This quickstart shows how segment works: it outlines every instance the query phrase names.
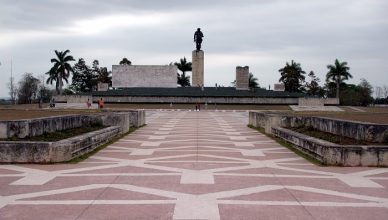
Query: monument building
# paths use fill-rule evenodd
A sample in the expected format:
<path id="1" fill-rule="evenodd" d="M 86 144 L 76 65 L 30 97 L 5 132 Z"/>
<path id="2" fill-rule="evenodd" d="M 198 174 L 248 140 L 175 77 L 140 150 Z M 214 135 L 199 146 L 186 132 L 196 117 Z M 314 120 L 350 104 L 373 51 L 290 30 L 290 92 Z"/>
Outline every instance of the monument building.
<path id="1" fill-rule="evenodd" d="M 106 102 L 117 103 L 177 103 L 240 104 L 279 104 L 290 105 L 298 103 L 298 99 L 305 95 L 298 93 L 292 93 L 281 91 L 273 91 L 260 88 L 249 89 L 249 66 L 240 67 L 236 67 L 236 87 L 204 87 L 204 51 L 201 49 L 204 35 L 199 27 L 194 34 L 194 40 L 196 48 L 192 52 L 192 87 L 177 87 L 177 67 L 173 65 L 112 65 L 112 82 L 113 90 L 93 92 L 92 96 L 103 97 Z"/>

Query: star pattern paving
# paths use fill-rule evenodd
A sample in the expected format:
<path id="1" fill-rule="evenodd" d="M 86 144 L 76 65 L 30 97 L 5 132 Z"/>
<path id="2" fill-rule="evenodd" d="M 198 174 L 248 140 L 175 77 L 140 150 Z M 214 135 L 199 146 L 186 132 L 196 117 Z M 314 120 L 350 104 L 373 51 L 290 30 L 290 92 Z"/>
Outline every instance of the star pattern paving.
<path id="1" fill-rule="evenodd" d="M 88 159 L 77 164 L 62 164 L 40 165 L 23 164 L 17 165 L 0 165 L 0 219 L 245 219 L 386 219 L 388 215 L 388 169 L 367 167 L 322 167 L 314 165 L 262 134 L 247 127 L 248 116 L 246 112 L 190 112 L 186 111 L 174 112 L 148 111 L 147 116 L 147 126 L 139 129 L 107 147 Z"/>

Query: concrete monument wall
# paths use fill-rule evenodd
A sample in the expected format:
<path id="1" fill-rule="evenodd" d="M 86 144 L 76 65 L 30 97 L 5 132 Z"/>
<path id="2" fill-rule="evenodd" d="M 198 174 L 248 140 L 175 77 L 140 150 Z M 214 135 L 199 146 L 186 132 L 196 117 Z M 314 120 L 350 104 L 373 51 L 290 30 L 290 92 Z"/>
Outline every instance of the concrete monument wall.
<path id="1" fill-rule="evenodd" d="M 177 88 L 177 67 L 174 65 L 112 65 L 112 86 L 115 88 L 145 87 L 154 87 L 173 88 Z"/>
<path id="2" fill-rule="evenodd" d="M 195 50 L 192 53 L 192 86 L 203 86 L 204 84 L 204 51 L 200 50 L 199 51 Z"/>
<path id="3" fill-rule="evenodd" d="M 243 67 L 240 66 L 236 67 L 236 89 L 239 90 L 249 90 L 249 67 L 247 66 Z"/>

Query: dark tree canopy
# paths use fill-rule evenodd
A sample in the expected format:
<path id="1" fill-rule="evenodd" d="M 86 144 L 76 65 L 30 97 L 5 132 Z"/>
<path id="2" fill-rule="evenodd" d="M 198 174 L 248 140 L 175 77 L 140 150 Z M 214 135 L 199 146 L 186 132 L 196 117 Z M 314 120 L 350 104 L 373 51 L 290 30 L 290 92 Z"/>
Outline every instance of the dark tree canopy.
<path id="1" fill-rule="evenodd" d="M 123 58 L 119 63 L 119 65 L 130 65 L 133 63 L 131 61 L 126 58 Z"/>
<path id="2" fill-rule="evenodd" d="M 18 97 L 18 102 L 22 104 L 32 103 L 32 101 L 36 99 L 38 96 L 38 87 L 40 82 L 39 79 L 35 78 L 32 73 L 25 73 L 19 82 Z"/>
<path id="3" fill-rule="evenodd" d="M 327 67 L 329 70 L 326 76 L 326 81 L 328 82 L 332 82 L 336 83 L 336 98 L 339 98 L 340 96 L 340 84 L 352 77 L 352 76 L 349 72 L 350 68 L 347 66 L 347 62 L 341 62 L 337 59 L 336 58 L 334 65 L 327 65 Z"/>
<path id="4" fill-rule="evenodd" d="M 309 82 L 306 82 L 305 89 L 307 94 L 312 96 L 323 97 L 325 92 L 321 86 L 319 84 L 320 80 L 315 74 L 313 71 L 310 71 L 309 75 L 308 73 L 308 76 L 310 80 Z"/>
<path id="5" fill-rule="evenodd" d="M 110 87 L 112 86 L 112 82 L 111 71 L 108 71 L 106 67 L 101 67 L 99 73 L 98 78 L 98 82 L 105 83 L 107 83 Z"/>
<path id="6" fill-rule="evenodd" d="M 190 86 L 190 77 L 188 76 L 186 76 L 186 72 L 188 72 L 192 71 L 192 63 L 187 61 L 185 57 L 183 59 L 181 58 L 179 63 L 177 62 L 173 64 L 177 66 L 177 68 L 183 73 L 181 74 L 177 73 L 177 84 L 181 85 L 183 87 Z"/>
<path id="7" fill-rule="evenodd" d="M 75 61 L 72 55 L 67 55 L 70 51 L 71 50 L 67 50 L 59 52 L 55 49 L 56 58 L 51 59 L 51 63 L 54 63 L 54 66 L 46 74 L 50 75 L 46 82 L 47 84 L 51 84 L 56 83 L 56 90 L 58 94 L 61 94 L 64 80 L 67 84 L 68 83 L 68 79 L 73 71 L 73 70 L 69 62 L 71 61 Z"/>
<path id="8" fill-rule="evenodd" d="M 258 79 L 251 73 L 249 73 L 249 88 L 255 88 L 259 87 Z"/>
<path id="9" fill-rule="evenodd" d="M 97 82 L 97 78 L 98 76 L 96 72 L 88 66 L 83 58 L 80 58 L 73 68 L 74 72 L 73 74 L 72 83 L 70 87 L 73 91 L 78 92 L 91 92 L 96 89 Z M 96 64 L 98 64 L 98 61 L 93 63 L 93 67 L 96 67 Z"/>
<path id="10" fill-rule="evenodd" d="M 295 62 L 292 60 L 290 65 L 287 61 L 286 66 L 278 70 L 281 74 L 281 78 L 280 76 L 279 82 L 283 82 L 285 86 L 285 91 L 292 92 L 301 92 L 302 90 L 302 85 L 305 79 L 305 71 L 303 71 L 300 64 Z"/>

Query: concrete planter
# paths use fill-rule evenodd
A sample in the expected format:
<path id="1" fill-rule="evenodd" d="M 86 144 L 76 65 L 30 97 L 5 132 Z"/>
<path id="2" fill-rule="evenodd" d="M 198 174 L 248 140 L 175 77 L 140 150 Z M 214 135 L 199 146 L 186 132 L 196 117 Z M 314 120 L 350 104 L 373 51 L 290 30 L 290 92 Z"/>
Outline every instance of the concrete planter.
<path id="1" fill-rule="evenodd" d="M 90 124 L 102 124 L 106 126 L 121 126 L 121 133 L 126 133 L 130 127 L 142 127 L 145 123 L 145 111 L 132 110 L 134 111 L 106 112 L 98 114 L 80 115 L 75 115 L 55 116 L 42 118 L 18 120 L 0 121 L 0 138 L 5 139 L 14 137 L 23 138 L 43 135 L 44 133 L 48 133 L 81 127 Z"/>
<path id="2" fill-rule="evenodd" d="M 81 127 L 90 124 L 97 123 L 110 127 L 63 140 L 55 142 L 40 142 L 18 141 L 0 141 L 0 163 L 47 163 L 68 161 L 83 154 L 90 152 L 99 146 L 108 142 L 117 135 L 128 132 L 131 127 L 140 127 L 145 125 L 145 111 L 123 111 L 119 112 L 106 112 L 98 114 L 86 115 L 74 115 L 60 116 L 23 120 L 0 121 L 0 138 L 10 138 L 14 137 L 23 138 L 37 136 L 48 133 Z"/>
<path id="3" fill-rule="evenodd" d="M 249 112 L 249 124 L 255 127 L 260 127 L 265 128 L 265 132 L 279 137 L 292 144 L 297 148 L 315 158 L 325 164 L 329 165 L 352 166 L 388 166 L 388 146 L 378 145 L 358 146 L 360 145 L 340 145 L 332 143 L 302 134 L 286 129 L 288 127 L 295 127 L 308 126 L 320 131 L 365 141 L 383 143 L 387 142 L 388 138 L 388 125 L 377 124 L 343 120 L 320 117 L 314 117 L 294 116 L 274 113 L 254 112 Z"/>
<path id="4" fill-rule="evenodd" d="M 108 142 L 122 132 L 119 126 L 112 126 L 107 128 L 106 128 L 70 138 L 54 142 L 37 142 L 25 141 L 27 142 L 19 141 L 0 141 L 0 163 L 44 163 L 65 162 L 84 154 L 92 151 L 98 147 Z"/>
<path id="5" fill-rule="evenodd" d="M 271 128 L 282 127 L 299 127 L 304 126 L 311 127 L 317 130 L 342 136 L 370 142 L 374 142 L 383 143 L 388 141 L 388 125 L 384 124 L 378 124 L 363 122 L 351 121 L 321 117 L 303 116 L 294 116 L 281 114 L 258 112 L 249 112 L 249 124 L 255 127 L 261 127 L 265 128 L 266 133 L 272 133 Z"/>
<path id="6" fill-rule="evenodd" d="M 340 145 L 312 137 L 296 132 L 283 128 L 278 127 L 276 128 L 272 128 L 272 132 L 275 136 L 279 137 L 288 142 L 293 144 L 295 147 L 320 161 L 324 164 L 328 165 L 351 166 L 388 166 L 388 146 L 369 146 L 347 145 Z"/>

